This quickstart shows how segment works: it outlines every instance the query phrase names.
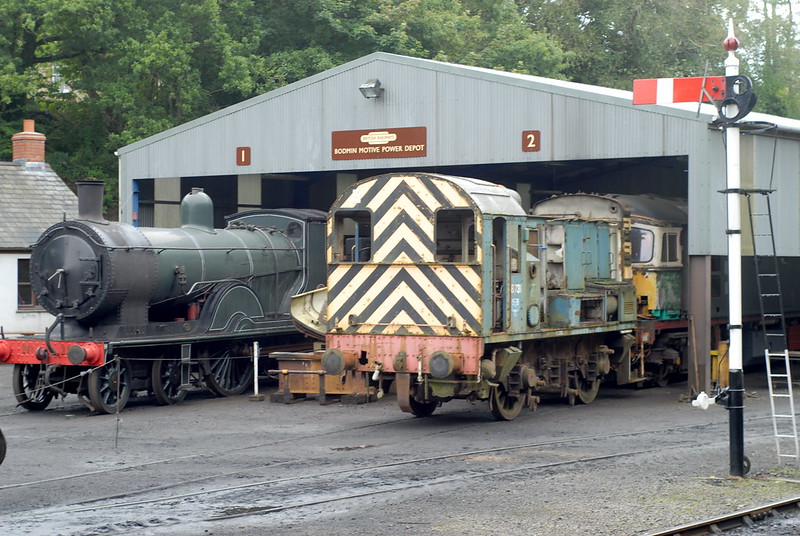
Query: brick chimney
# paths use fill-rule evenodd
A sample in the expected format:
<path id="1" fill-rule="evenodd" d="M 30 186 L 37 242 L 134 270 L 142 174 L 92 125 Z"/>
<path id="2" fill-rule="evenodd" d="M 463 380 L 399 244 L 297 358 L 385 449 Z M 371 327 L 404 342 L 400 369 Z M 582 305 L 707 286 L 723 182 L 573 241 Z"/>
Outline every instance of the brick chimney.
<path id="1" fill-rule="evenodd" d="M 23 132 L 12 135 L 12 153 L 14 161 L 21 160 L 25 160 L 29 162 L 45 162 L 45 144 L 46 138 L 44 134 L 35 131 L 35 122 L 31 119 L 25 119 L 23 122 Z"/>

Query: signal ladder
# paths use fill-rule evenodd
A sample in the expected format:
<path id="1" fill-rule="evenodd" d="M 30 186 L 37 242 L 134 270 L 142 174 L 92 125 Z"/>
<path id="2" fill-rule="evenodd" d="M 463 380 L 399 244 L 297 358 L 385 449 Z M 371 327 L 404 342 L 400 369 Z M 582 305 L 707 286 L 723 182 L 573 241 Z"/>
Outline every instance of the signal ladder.
<path id="1" fill-rule="evenodd" d="M 753 245 L 753 253 L 761 318 L 760 326 L 764 336 L 765 350 L 765 358 L 773 426 L 778 461 L 789 458 L 800 463 L 800 449 L 794 403 L 790 352 L 788 346 L 783 302 L 769 195 L 774 190 L 744 190 L 747 196 Z M 749 194 L 761 194 L 757 199 L 755 211 L 753 197 Z"/>

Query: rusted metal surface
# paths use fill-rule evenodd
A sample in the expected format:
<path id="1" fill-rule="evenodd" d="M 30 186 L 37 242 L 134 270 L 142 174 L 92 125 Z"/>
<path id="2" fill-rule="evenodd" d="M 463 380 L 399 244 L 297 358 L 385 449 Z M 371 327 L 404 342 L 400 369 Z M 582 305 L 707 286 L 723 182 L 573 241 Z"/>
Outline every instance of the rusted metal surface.
<path id="1" fill-rule="evenodd" d="M 340 375 L 326 375 L 321 364 L 322 351 L 315 352 L 274 352 L 269 356 L 278 360 L 278 369 L 269 372 L 278 374 L 278 393 L 284 393 L 288 392 L 293 395 L 347 395 L 359 393 L 366 393 L 368 388 L 367 374 L 356 371 L 345 371 Z"/>
<path id="2" fill-rule="evenodd" d="M 368 363 L 359 365 L 359 369 L 373 372 L 379 363 L 382 372 L 418 372 L 421 364 L 423 373 L 429 372 L 427 358 L 436 351 L 445 351 L 458 356 L 472 357 L 474 359 L 464 359 L 461 374 L 478 374 L 478 359 L 483 353 L 483 341 L 476 337 L 403 336 L 354 334 L 328 334 L 327 339 L 327 347 L 340 349 L 344 352 L 351 351 L 360 353 L 363 349 L 367 350 Z M 394 359 L 400 354 L 404 357 L 402 364 Z M 395 365 L 400 364 L 400 369 Z"/>

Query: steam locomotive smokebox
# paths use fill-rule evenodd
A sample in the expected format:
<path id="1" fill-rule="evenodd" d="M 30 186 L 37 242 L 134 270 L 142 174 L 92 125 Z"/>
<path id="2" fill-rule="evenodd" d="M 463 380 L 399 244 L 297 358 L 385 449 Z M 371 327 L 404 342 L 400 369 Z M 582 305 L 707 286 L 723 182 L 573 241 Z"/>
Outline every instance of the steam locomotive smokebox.
<path id="1" fill-rule="evenodd" d="M 286 389 L 286 382 L 288 381 L 289 393 L 297 398 L 303 396 L 320 394 L 320 384 L 319 375 L 313 372 L 324 370 L 321 364 L 322 350 L 312 352 L 270 352 L 270 358 L 277 360 L 279 371 L 288 371 L 288 373 L 278 373 L 279 383 L 278 390 L 271 401 L 278 402 L 283 402 L 283 394 Z M 324 375 L 324 387 L 326 396 L 331 395 L 340 396 L 362 394 L 368 393 L 368 380 L 365 373 L 357 371 L 346 371 L 339 375 Z"/>

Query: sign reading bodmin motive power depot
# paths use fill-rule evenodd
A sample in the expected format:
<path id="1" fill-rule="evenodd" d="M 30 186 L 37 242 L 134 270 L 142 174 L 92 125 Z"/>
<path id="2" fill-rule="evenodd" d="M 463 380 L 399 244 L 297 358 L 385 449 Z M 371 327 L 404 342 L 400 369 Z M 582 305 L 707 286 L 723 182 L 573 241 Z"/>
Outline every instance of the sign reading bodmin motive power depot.
<path id="1" fill-rule="evenodd" d="M 343 131 L 332 131 L 332 160 L 424 157 L 427 153 L 426 127 L 407 127 L 403 128 Z"/>

